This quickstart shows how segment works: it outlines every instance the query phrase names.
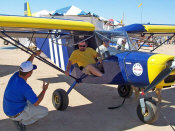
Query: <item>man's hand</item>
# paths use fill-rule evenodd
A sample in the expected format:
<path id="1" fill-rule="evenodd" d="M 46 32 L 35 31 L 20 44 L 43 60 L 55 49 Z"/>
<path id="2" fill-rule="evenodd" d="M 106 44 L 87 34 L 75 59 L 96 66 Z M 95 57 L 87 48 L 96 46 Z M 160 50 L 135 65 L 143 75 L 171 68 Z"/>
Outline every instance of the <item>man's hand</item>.
<path id="1" fill-rule="evenodd" d="M 43 81 L 43 91 L 46 91 L 49 85 L 49 82 L 47 83 Z"/>
<path id="2" fill-rule="evenodd" d="M 67 71 L 64 72 L 66 76 L 69 76 L 69 71 L 65 70 Z"/>
<path id="3" fill-rule="evenodd" d="M 41 50 L 37 50 L 34 54 L 34 55 L 39 56 L 40 56 L 40 55 L 42 51 Z"/>
<path id="4" fill-rule="evenodd" d="M 38 50 L 32 54 L 31 55 L 28 59 L 27 61 L 29 61 L 33 62 L 33 60 L 35 56 L 39 56 L 41 54 L 41 50 Z"/>
<path id="5" fill-rule="evenodd" d="M 100 62 L 98 63 L 102 64 L 102 59 L 100 59 L 102 58 L 98 59 L 97 63 Z"/>
<path id="6" fill-rule="evenodd" d="M 38 106 L 43 99 L 44 96 L 47 89 L 49 85 L 49 82 L 47 83 L 43 81 L 43 89 L 39 95 L 38 94 L 38 98 L 37 102 L 34 103 L 35 106 Z"/>

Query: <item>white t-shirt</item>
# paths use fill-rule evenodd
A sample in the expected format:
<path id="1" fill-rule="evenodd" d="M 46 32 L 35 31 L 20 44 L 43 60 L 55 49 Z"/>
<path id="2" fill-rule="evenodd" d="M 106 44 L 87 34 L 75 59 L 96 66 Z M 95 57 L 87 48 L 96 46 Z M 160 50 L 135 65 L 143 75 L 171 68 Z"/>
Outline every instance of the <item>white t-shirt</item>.
<path id="1" fill-rule="evenodd" d="M 118 50 L 114 47 L 108 46 L 110 47 L 104 47 L 106 46 L 103 45 L 99 46 L 96 50 L 98 53 L 100 49 L 100 54 L 103 55 L 104 53 L 105 58 L 108 57 L 106 53 L 104 52 L 108 51 L 110 55 L 111 56 L 116 54 L 120 52 L 119 50 Z"/>
<path id="2" fill-rule="evenodd" d="M 124 39 L 123 38 L 119 38 L 117 42 L 117 44 L 121 46 L 121 50 L 129 50 L 129 45 L 127 41 L 124 45 L 122 42 Z"/>

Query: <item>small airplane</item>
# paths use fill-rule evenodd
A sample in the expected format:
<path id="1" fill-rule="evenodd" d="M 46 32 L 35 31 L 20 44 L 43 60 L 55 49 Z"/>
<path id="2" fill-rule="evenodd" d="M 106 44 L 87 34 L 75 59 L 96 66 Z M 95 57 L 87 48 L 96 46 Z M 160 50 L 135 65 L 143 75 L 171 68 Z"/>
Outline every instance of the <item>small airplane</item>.
<path id="1" fill-rule="evenodd" d="M 52 63 L 40 56 L 35 57 L 52 67 L 63 73 L 64 73 L 69 58 L 72 52 L 76 49 L 76 45 L 80 42 L 85 41 L 87 42 L 89 47 L 96 49 L 104 40 L 108 40 L 112 43 L 114 43 L 117 45 L 118 51 L 115 55 L 109 56 L 103 60 L 104 75 L 101 77 L 96 77 L 92 75 L 87 75 L 83 73 L 76 65 L 72 66 L 71 75 L 69 76 L 75 79 L 75 81 L 67 91 L 60 89 L 55 90 L 52 96 L 52 100 L 54 107 L 58 110 L 66 110 L 68 106 L 69 102 L 68 95 L 77 83 L 109 84 L 113 84 L 118 85 L 118 92 L 121 97 L 126 98 L 131 96 L 133 92 L 132 85 L 140 89 L 144 89 L 142 93 L 143 97 L 139 101 L 137 109 L 137 114 L 140 120 L 147 124 L 154 123 L 158 118 L 158 108 L 155 101 L 145 96 L 146 93 L 155 87 L 159 87 L 170 86 L 175 83 L 175 63 L 174 56 L 168 55 L 144 52 L 138 51 L 135 47 L 135 45 L 131 42 L 127 32 L 125 31 L 95 31 L 94 25 L 88 22 L 67 20 L 51 18 L 38 18 L 34 17 L 14 16 L 10 16 L 0 15 L 0 38 L 28 53 L 32 55 L 33 51 L 23 45 L 20 41 L 17 41 L 13 38 L 28 38 L 34 42 L 39 49 L 42 50 L 45 55 L 53 61 Z M 175 26 L 171 26 L 169 29 L 169 25 L 160 26 L 154 25 L 150 25 L 145 27 L 149 30 L 144 30 L 140 33 L 139 31 L 138 35 L 159 34 L 173 34 L 174 37 L 175 30 Z M 127 50 L 121 50 L 120 45 L 116 44 L 119 38 L 123 38 L 127 40 Z"/>

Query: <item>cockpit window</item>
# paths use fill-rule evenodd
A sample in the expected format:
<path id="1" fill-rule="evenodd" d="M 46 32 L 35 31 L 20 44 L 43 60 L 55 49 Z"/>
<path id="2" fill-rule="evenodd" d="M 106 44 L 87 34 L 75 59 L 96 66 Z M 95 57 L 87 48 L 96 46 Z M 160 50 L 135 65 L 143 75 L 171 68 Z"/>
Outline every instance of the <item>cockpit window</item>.
<path id="1" fill-rule="evenodd" d="M 128 37 L 126 32 L 120 31 L 115 32 L 107 31 L 97 31 L 99 32 L 95 32 L 97 37 L 98 37 L 98 41 L 97 43 L 98 45 L 96 51 L 98 52 L 105 57 L 109 55 L 111 56 L 112 55 L 117 55 L 115 54 L 120 53 L 126 50 L 137 50 L 133 45 L 133 43 L 131 41 Z"/>

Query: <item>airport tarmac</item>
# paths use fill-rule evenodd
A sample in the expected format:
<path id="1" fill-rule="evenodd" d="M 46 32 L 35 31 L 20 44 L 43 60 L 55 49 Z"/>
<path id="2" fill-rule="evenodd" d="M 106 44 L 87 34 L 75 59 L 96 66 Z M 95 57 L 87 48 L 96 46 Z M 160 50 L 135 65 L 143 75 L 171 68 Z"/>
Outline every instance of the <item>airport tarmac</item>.
<path id="1" fill-rule="evenodd" d="M 27 127 L 27 131 L 124 131 L 122 130 L 131 131 L 173 131 L 169 124 L 175 127 L 175 90 L 173 87 L 165 89 L 162 92 L 163 102 L 159 105 L 161 113 L 159 118 L 154 124 L 150 125 L 142 123 L 137 116 L 136 110 L 138 102 L 135 100 L 135 96 L 133 95 L 128 99 L 126 101 L 123 106 L 117 109 L 112 110 L 106 109 L 110 106 L 115 106 L 121 104 L 122 100 L 118 94 L 116 85 L 106 85 L 84 84 L 80 84 L 76 86 L 69 95 L 69 106 L 66 111 L 56 111 L 52 104 L 52 94 L 55 89 L 61 88 L 67 90 L 73 82 L 73 79 L 67 77 L 63 74 L 42 62 L 36 59 L 35 58 L 34 63 L 39 67 L 35 72 L 34 70 L 32 77 L 27 81 L 31 86 L 36 94 L 39 94 L 42 88 L 42 81 L 50 81 L 49 87 L 41 104 L 49 109 L 49 114 L 44 118 L 40 120 L 34 124 Z M 22 51 L 14 48 L 8 49 L 1 48 L 0 51 L 0 131 L 16 131 L 15 127 L 11 120 L 3 113 L 2 103 L 4 91 L 9 79 L 14 72 L 18 70 L 19 65 L 24 61 L 28 59 L 29 55 Z M 164 45 L 155 52 L 157 52 L 166 54 L 175 55 L 175 45 Z M 155 97 L 155 92 L 151 92 L 147 95 Z M 0 47 L 5 46 L 0 43 Z"/>

